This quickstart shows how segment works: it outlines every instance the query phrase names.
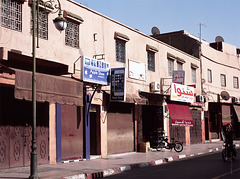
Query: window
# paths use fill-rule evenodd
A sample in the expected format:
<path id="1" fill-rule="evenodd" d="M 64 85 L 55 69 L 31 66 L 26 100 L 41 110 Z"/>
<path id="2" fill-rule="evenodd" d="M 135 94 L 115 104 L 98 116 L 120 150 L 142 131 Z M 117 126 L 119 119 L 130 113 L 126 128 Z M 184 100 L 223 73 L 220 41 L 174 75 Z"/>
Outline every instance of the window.
<path id="1" fill-rule="evenodd" d="M 177 62 L 177 70 L 183 70 L 183 63 Z"/>
<path id="2" fill-rule="evenodd" d="M 239 88 L 239 84 L 238 77 L 233 77 L 233 87 L 238 89 Z"/>
<path id="3" fill-rule="evenodd" d="M 18 31 L 22 31 L 22 4 L 16 1 L 12 0 L 1 0 L 1 26 L 4 27 L 14 30 Z"/>
<path id="4" fill-rule="evenodd" d="M 208 78 L 208 82 L 211 83 L 212 83 L 212 72 L 209 68 L 207 71 Z"/>
<path id="5" fill-rule="evenodd" d="M 226 87 L 226 76 L 223 74 L 220 75 L 221 82 L 221 86 Z"/>
<path id="6" fill-rule="evenodd" d="M 122 62 L 125 63 L 125 44 L 126 42 L 122 40 L 118 39 L 116 39 L 116 59 L 118 62 Z"/>
<path id="7" fill-rule="evenodd" d="M 191 68 L 192 78 L 192 83 L 196 83 L 196 68 Z"/>
<path id="8" fill-rule="evenodd" d="M 38 37 L 43 38 L 41 39 L 46 39 L 47 41 L 48 37 L 48 12 L 45 11 L 40 9 L 39 11 L 38 28 L 38 32 L 36 32 L 36 34 L 38 33 Z M 36 20 L 37 22 L 37 18 L 36 16 Z M 32 26 L 31 27 L 32 29 Z"/>
<path id="9" fill-rule="evenodd" d="M 71 46 L 72 47 L 79 48 L 79 25 L 75 23 L 68 21 L 67 23 L 67 27 L 65 31 L 65 45 Z"/>
<path id="10" fill-rule="evenodd" d="M 156 72 L 155 71 L 155 53 L 150 51 L 147 51 L 148 55 L 148 70 Z"/>
<path id="11" fill-rule="evenodd" d="M 170 59 L 168 59 L 168 75 L 171 76 L 173 75 L 174 67 L 174 61 Z"/>

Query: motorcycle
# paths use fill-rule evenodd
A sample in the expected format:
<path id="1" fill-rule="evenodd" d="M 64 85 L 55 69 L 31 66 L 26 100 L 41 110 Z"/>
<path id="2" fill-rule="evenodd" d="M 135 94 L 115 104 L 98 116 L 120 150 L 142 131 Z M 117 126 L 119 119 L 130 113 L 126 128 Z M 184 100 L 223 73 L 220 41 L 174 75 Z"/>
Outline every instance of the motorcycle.
<path id="1" fill-rule="evenodd" d="M 164 135 L 165 134 L 161 131 L 157 131 L 157 134 L 150 136 L 150 146 L 158 151 L 161 151 L 163 148 L 172 150 L 173 149 L 177 152 L 181 152 L 183 149 L 183 142 L 177 141 L 176 142 L 174 138 L 170 138 L 172 139 L 171 142 L 168 142 L 168 137 Z"/>
<path id="2" fill-rule="evenodd" d="M 235 144 L 231 143 L 224 142 L 223 146 L 222 155 L 223 161 L 225 162 L 229 159 L 234 160 L 236 158 L 237 154 L 235 146 Z"/>

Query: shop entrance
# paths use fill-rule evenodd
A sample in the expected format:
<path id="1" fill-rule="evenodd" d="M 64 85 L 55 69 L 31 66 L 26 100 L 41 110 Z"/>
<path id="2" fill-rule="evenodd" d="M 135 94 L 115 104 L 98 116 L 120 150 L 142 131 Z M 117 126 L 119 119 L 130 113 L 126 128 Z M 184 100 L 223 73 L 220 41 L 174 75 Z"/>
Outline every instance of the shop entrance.
<path id="1" fill-rule="evenodd" d="M 158 106 L 148 105 L 146 106 L 142 106 L 142 117 L 143 125 L 142 123 L 143 133 L 143 139 L 145 139 L 145 141 L 149 141 L 150 139 L 151 134 L 153 131 L 161 129 L 164 130 L 163 119 L 163 108 L 162 106 Z"/>

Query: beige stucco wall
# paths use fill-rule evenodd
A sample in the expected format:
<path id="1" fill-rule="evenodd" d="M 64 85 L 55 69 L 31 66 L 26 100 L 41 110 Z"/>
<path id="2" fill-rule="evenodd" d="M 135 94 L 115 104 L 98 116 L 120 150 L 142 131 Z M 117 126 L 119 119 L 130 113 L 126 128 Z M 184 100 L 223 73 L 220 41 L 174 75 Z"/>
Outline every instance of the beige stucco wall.
<path id="1" fill-rule="evenodd" d="M 226 46 L 227 46 L 231 49 L 225 49 L 225 52 L 218 51 L 205 44 L 202 45 L 202 63 L 203 79 L 205 79 L 204 88 L 205 88 L 207 92 L 206 97 L 207 95 L 207 101 L 210 102 L 217 102 L 217 94 L 219 94 L 223 91 L 226 91 L 231 95 L 229 96 L 240 97 L 239 93 L 239 89 L 234 88 L 233 85 L 233 77 L 238 77 L 238 79 L 240 79 L 240 75 L 239 71 L 240 69 L 239 56 L 238 58 L 235 51 L 235 54 L 233 54 L 234 49 L 236 51 L 236 47 L 225 43 L 222 44 Z M 222 74 L 226 75 L 226 87 L 222 87 L 221 85 L 221 81 L 220 76 Z M 209 68 L 212 72 L 212 83 L 208 83 L 208 76 L 207 71 Z M 221 99 L 222 102 L 231 102 L 231 98 L 227 101 Z"/>

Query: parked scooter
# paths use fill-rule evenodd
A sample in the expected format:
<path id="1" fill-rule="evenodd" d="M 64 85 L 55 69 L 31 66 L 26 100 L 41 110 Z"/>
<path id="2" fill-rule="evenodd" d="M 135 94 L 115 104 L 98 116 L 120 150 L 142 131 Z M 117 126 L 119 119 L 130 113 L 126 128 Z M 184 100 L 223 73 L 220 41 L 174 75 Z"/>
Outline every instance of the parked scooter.
<path id="1" fill-rule="evenodd" d="M 171 142 L 168 142 L 168 137 L 166 136 L 165 135 L 163 131 L 154 131 L 152 135 L 150 137 L 150 146 L 158 151 L 160 151 L 164 148 L 172 150 L 173 149 L 177 152 L 181 152 L 183 149 L 183 142 L 177 141 L 176 142 L 174 138 L 171 138 Z"/>

